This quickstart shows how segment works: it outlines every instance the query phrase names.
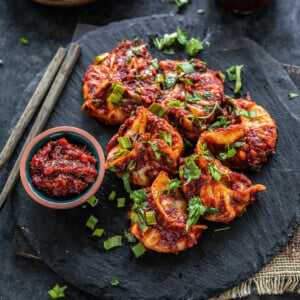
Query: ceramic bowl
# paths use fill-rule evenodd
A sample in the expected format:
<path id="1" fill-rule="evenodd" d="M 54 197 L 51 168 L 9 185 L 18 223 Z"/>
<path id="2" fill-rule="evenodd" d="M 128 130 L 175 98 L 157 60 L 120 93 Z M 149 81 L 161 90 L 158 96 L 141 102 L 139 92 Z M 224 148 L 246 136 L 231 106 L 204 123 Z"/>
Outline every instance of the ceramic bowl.
<path id="1" fill-rule="evenodd" d="M 103 151 L 101 147 L 94 137 L 85 131 L 74 127 L 64 126 L 60 127 L 56 127 L 45 131 L 40 134 L 30 142 L 23 154 L 20 165 L 20 177 L 24 188 L 30 197 L 37 202 L 47 207 L 58 209 L 69 209 L 81 205 L 97 192 L 102 182 L 105 171 L 105 160 Z M 65 200 L 53 199 L 40 192 L 32 183 L 29 170 L 29 164 L 34 154 L 41 148 L 50 141 L 59 139 L 65 137 L 70 142 L 79 145 L 85 145 L 97 160 L 97 175 L 96 179 L 81 195 L 71 198 Z"/>

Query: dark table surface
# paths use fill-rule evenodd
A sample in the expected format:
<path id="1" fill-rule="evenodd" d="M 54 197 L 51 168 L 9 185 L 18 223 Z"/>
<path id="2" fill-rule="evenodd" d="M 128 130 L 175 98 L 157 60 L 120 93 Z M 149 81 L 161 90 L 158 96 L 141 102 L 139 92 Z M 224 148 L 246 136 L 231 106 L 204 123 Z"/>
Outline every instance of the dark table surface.
<path id="1" fill-rule="evenodd" d="M 101 0 L 97 3 L 79 8 L 53 8 L 38 5 L 26 0 L 0 0 L 0 57 L 4 64 L 0 68 L 0 150 L 11 132 L 8 123 L 22 113 L 18 103 L 22 97 L 23 91 L 39 71 L 46 66 L 60 45 L 65 46 L 71 41 L 77 23 L 86 23 L 100 26 L 115 21 L 130 18 L 170 12 L 174 7 L 170 0 Z M 261 45 L 279 61 L 286 64 L 300 65 L 300 50 L 299 46 L 300 34 L 300 1 L 290 0 L 281 1 L 276 0 L 266 9 L 256 14 L 244 16 L 236 15 L 217 6 L 213 0 L 193 0 L 191 4 L 181 11 L 182 16 L 189 16 L 195 19 L 204 18 L 210 22 L 228 26 L 241 35 L 251 38 Z M 16 256 L 11 245 L 12 238 L 16 224 L 13 218 L 11 203 L 11 197 L 1 212 L 0 221 L 0 299 L 48 299 L 47 290 L 57 283 L 66 283 L 41 262 Z M 73 287 L 68 287 L 68 299 L 95 299 Z M 7 168 L 2 171 L 0 175 L 1 189 L 12 160 Z M 30 43 L 27 47 L 19 42 L 20 37 L 26 37 Z M 205 8 L 205 15 L 196 14 L 199 8 Z M 297 296 L 287 295 L 286 299 L 296 299 Z M 271 295 L 263 299 L 274 299 Z"/>

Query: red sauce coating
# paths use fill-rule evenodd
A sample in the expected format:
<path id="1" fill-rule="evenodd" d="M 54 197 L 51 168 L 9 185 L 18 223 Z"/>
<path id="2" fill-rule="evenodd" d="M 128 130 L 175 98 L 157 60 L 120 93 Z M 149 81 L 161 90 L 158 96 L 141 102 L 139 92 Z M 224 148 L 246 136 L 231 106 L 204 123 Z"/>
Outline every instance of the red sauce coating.
<path id="1" fill-rule="evenodd" d="M 31 179 L 36 188 L 44 194 L 53 198 L 67 198 L 79 195 L 91 184 L 95 181 L 97 174 L 97 169 L 96 165 L 97 161 L 86 148 L 68 142 L 64 137 L 58 140 L 49 142 L 34 155 L 30 163 L 30 173 Z"/>

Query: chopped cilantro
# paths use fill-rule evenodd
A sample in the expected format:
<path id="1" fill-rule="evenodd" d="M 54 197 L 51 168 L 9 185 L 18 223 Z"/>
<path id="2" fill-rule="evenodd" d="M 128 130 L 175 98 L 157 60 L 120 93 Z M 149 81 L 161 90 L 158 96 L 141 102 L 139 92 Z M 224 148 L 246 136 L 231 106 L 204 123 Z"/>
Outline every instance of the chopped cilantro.
<path id="1" fill-rule="evenodd" d="M 189 213 L 187 221 L 186 230 L 187 231 L 189 226 L 195 225 L 198 221 L 200 217 L 200 216 L 204 214 L 206 210 L 205 206 L 203 206 L 200 200 L 200 197 L 193 197 L 189 200 L 188 204 L 188 208 L 187 209 Z"/>
<path id="2" fill-rule="evenodd" d="M 179 188 L 181 184 L 179 179 L 177 178 L 170 180 L 170 182 L 168 184 L 168 192 L 170 192 L 170 190 L 177 189 Z"/>
<path id="3" fill-rule="evenodd" d="M 185 160 L 184 170 L 183 177 L 187 179 L 186 185 L 187 184 L 188 184 L 192 181 L 190 180 L 198 179 L 201 174 L 201 169 L 199 169 L 197 165 L 196 165 L 194 161 L 193 156 Z"/>
<path id="4" fill-rule="evenodd" d="M 207 208 L 205 212 L 205 215 L 215 214 L 216 215 L 220 215 L 220 211 L 216 208 L 212 207 L 211 208 Z"/>
<path id="5" fill-rule="evenodd" d="M 56 299 L 65 298 L 65 294 L 64 292 L 67 288 L 67 286 L 66 285 L 61 287 L 60 288 L 59 284 L 56 284 L 52 289 L 48 291 L 49 296 L 53 299 Z"/>
<path id="6" fill-rule="evenodd" d="M 231 120 L 230 122 L 227 117 L 222 116 L 218 116 L 217 118 L 218 120 L 211 125 L 210 125 L 208 129 L 211 130 L 209 129 L 216 128 L 225 128 L 231 124 Z"/>
<path id="7" fill-rule="evenodd" d="M 221 180 L 221 176 L 218 169 L 217 169 L 215 165 L 212 165 L 208 167 L 209 171 L 214 179 L 215 179 L 215 181 L 219 182 Z"/>
<path id="8" fill-rule="evenodd" d="M 154 152 L 157 159 L 160 159 L 162 155 L 158 150 L 158 148 L 157 144 L 153 143 L 154 142 L 149 142 L 150 146 Z"/>
<path id="9" fill-rule="evenodd" d="M 119 285 L 119 281 L 116 279 L 112 279 L 111 281 L 110 279 L 110 283 L 112 286 L 116 286 Z"/>

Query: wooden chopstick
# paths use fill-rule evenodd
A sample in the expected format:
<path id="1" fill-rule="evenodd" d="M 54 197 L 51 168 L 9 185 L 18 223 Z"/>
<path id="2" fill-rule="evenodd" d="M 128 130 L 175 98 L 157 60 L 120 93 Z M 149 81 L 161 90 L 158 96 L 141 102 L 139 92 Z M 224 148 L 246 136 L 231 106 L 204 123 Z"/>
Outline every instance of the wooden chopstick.
<path id="1" fill-rule="evenodd" d="M 21 158 L 23 153 L 30 142 L 34 137 L 40 133 L 46 124 L 59 97 L 67 81 L 69 76 L 75 65 L 79 57 L 81 49 L 79 45 L 75 44 L 71 44 L 71 46 L 66 56 L 64 61 L 59 70 L 42 106 L 24 144 L 22 149 L 18 157 L 3 189 L 0 195 L 0 210 L 3 205 L 7 197 L 13 189 L 19 177 L 19 170 Z"/>
<path id="2" fill-rule="evenodd" d="M 34 115 L 37 110 L 41 104 L 59 69 L 66 55 L 67 50 L 61 47 L 60 47 L 53 58 L 35 91 L 28 103 L 18 122 L 6 143 L 0 155 L 0 170 L 9 159 L 22 136 L 26 128 L 30 122 Z"/>

